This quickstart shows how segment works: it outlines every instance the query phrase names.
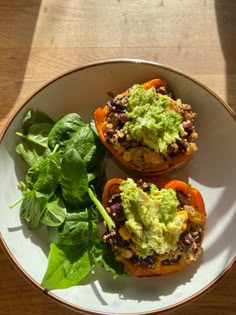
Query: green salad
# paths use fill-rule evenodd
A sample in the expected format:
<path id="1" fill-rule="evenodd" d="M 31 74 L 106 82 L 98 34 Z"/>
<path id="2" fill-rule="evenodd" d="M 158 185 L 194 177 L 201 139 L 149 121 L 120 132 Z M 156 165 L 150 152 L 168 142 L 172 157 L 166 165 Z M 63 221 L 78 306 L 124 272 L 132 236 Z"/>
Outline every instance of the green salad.
<path id="1" fill-rule="evenodd" d="M 55 230 L 55 239 L 51 242 L 48 258 L 48 265 L 41 283 L 47 290 L 66 288 L 79 284 L 84 278 L 90 274 L 96 264 L 100 264 L 115 277 L 124 274 L 123 264 L 116 261 L 110 245 L 105 243 L 99 230 L 99 223 L 105 219 L 109 228 L 113 228 L 114 224 L 99 201 L 105 181 L 104 158 L 105 153 L 92 121 L 88 124 L 84 122 L 77 113 L 71 113 L 64 116 L 55 122 L 43 112 L 29 110 L 22 121 L 22 132 L 15 132 L 20 141 L 15 150 L 23 157 L 28 169 L 24 181 L 18 182 L 23 196 L 11 205 L 11 208 L 20 203 L 20 218 L 25 221 L 29 229 L 36 230 L 43 225 Z"/>

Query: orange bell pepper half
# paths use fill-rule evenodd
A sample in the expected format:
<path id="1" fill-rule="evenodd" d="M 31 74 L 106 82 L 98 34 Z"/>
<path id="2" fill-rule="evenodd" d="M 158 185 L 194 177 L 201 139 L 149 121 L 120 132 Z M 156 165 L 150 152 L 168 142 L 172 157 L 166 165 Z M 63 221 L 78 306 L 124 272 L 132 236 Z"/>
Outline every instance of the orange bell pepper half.
<path id="1" fill-rule="evenodd" d="M 178 168 L 185 164 L 190 158 L 191 154 L 184 153 L 180 153 L 177 155 L 172 157 L 171 160 L 162 163 L 153 167 L 148 167 L 144 170 L 140 171 L 136 165 L 130 161 L 126 161 L 120 153 L 115 149 L 111 143 L 109 143 L 105 137 L 103 128 L 104 122 L 109 112 L 109 107 L 110 106 L 106 105 L 102 108 L 97 108 L 94 112 L 94 119 L 96 128 L 98 132 L 100 138 L 102 142 L 105 146 L 119 162 L 123 165 L 128 169 L 132 171 L 140 173 L 144 176 L 153 176 L 169 172 L 174 169 Z M 167 82 L 161 79 L 154 79 L 149 81 L 142 84 L 145 90 L 149 89 L 152 87 L 168 87 Z M 128 90 L 120 94 L 120 96 L 128 95 Z"/>
<path id="2" fill-rule="evenodd" d="M 185 195 L 188 201 L 187 205 L 194 207 L 195 215 L 194 213 L 193 217 L 189 216 L 187 224 L 194 223 L 194 217 L 198 218 L 196 223 L 200 224 L 204 229 L 206 222 L 206 212 L 204 202 L 201 194 L 196 188 L 192 188 L 191 186 L 184 182 L 179 180 L 173 180 L 169 178 L 163 177 L 151 177 L 153 178 L 148 178 L 148 182 L 156 185 L 160 189 L 172 189 Z M 123 258 L 122 261 L 131 272 L 133 274 L 138 277 L 160 276 L 178 272 L 189 264 L 187 261 L 181 260 L 169 265 L 163 264 L 161 260 L 157 258 L 154 265 L 151 269 L 146 266 L 141 264 L 134 264 L 130 259 Z M 107 208 L 110 200 L 113 195 L 116 195 L 120 193 L 119 187 L 124 179 L 120 178 L 115 178 L 108 180 L 104 188 L 102 198 L 102 203 L 105 208 Z M 199 246 L 201 246 L 204 237 L 204 233 L 202 231 L 202 238 Z"/>

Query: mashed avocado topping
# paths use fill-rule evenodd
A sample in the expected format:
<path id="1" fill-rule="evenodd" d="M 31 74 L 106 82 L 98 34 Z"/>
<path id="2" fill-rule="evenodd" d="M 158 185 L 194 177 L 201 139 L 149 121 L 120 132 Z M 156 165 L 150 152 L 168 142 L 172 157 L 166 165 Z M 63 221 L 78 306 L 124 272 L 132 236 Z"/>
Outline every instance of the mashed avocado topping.
<path id="1" fill-rule="evenodd" d="M 153 183 L 151 186 L 150 191 L 146 192 L 139 188 L 133 179 L 129 178 L 120 184 L 120 187 L 122 204 L 126 218 L 126 226 L 131 233 L 133 242 L 136 244 L 136 252 L 140 257 L 145 257 L 154 253 L 163 254 L 176 249 L 178 240 L 181 233 L 184 220 L 181 216 L 177 216 L 177 207 L 179 203 L 175 191 L 172 189 L 163 189 L 159 190 Z"/>
<path id="2" fill-rule="evenodd" d="M 171 98 L 165 95 L 161 95 L 157 93 L 154 87 L 146 90 L 140 85 L 135 85 L 130 89 L 129 93 L 127 109 L 127 115 L 129 119 L 125 124 L 124 128 L 129 132 L 133 139 L 143 142 L 144 144 L 158 153 L 166 154 L 168 145 L 175 142 L 180 139 L 181 134 L 184 132 L 181 122 L 181 116 L 169 108 L 171 102 Z"/>

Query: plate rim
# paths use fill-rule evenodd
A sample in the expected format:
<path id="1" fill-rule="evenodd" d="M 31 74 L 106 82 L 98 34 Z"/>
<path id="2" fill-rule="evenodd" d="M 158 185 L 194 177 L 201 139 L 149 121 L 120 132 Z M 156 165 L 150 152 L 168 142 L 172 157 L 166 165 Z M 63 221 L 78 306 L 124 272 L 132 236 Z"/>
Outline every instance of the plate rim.
<path id="1" fill-rule="evenodd" d="M 103 65 L 119 63 L 129 63 L 149 65 L 162 68 L 180 75 L 188 79 L 201 87 L 218 100 L 220 104 L 224 107 L 236 122 L 236 114 L 232 108 L 219 96 L 210 88 L 198 80 L 187 74 L 170 66 L 157 62 L 143 59 L 125 58 L 114 58 L 112 59 L 106 59 L 88 63 L 84 65 L 72 68 L 72 69 L 65 71 L 51 79 L 47 81 L 38 88 L 35 89 L 29 96 L 24 99 L 15 107 L 10 112 L 6 122 L 0 132 L 0 145 L 6 133 L 12 122 L 17 115 L 27 104 L 33 98 L 44 89 L 48 86 L 60 79 L 79 71 Z M 0 241 L 7 257 L 16 268 L 19 273 L 24 276 L 25 279 L 48 297 L 65 307 L 80 313 L 88 315 L 96 314 L 99 315 L 106 315 L 111 314 L 108 312 L 94 311 L 69 302 L 58 296 L 52 292 L 45 289 L 32 277 L 23 269 L 16 259 L 5 241 L 1 231 L 0 233 Z M 138 315 L 148 315 L 166 312 L 178 308 L 182 307 L 187 304 L 206 293 L 216 285 L 225 275 L 229 273 L 236 264 L 236 258 L 235 256 L 216 278 L 194 294 L 186 298 L 185 299 L 170 306 L 163 307 L 160 309 L 142 312 L 134 312 Z M 112 313 L 116 315 L 120 314 L 125 315 L 134 315 L 134 313 L 127 312 L 125 313 Z"/>

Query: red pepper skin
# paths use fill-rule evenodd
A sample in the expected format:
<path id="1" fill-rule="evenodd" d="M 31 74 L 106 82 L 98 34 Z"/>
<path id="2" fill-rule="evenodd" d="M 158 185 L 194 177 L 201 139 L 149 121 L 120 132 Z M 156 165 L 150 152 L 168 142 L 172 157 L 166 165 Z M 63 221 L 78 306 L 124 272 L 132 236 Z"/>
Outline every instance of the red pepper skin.
<path id="1" fill-rule="evenodd" d="M 206 214 L 205 205 L 201 194 L 196 188 L 192 188 L 191 186 L 184 182 L 179 180 L 174 180 L 166 177 L 162 177 L 157 177 L 148 178 L 148 182 L 155 184 L 159 189 L 165 188 L 166 189 L 173 189 L 176 191 L 180 191 L 184 194 L 189 197 L 189 204 L 195 207 L 196 211 L 202 215 L 204 219 L 201 224 L 204 229 L 206 222 Z M 138 277 L 162 276 L 177 272 L 184 268 L 189 264 L 186 262 L 177 262 L 170 265 L 166 265 L 157 260 L 154 268 L 147 268 L 146 266 L 139 264 L 134 264 L 129 260 L 124 258 L 122 261 L 131 272 L 133 274 Z M 115 194 L 120 192 L 119 185 L 126 179 L 118 178 L 109 179 L 104 188 L 102 198 L 102 205 L 106 208 L 111 197 Z M 203 232 L 201 243 L 199 244 L 201 247 L 204 236 Z"/>
<path id="2" fill-rule="evenodd" d="M 94 120 L 97 131 L 101 140 L 105 146 L 120 163 L 127 169 L 136 173 L 138 173 L 144 176 L 154 176 L 167 173 L 173 170 L 181 167 L 186 164 L 192 154 L 181 153 L 173 157 L 172 157 L 171 161 L 167 161 L 159 165 L 154 168 L 148 168 L 142 171 L 141 171 L 131 162 L 124 160 L 122 155 L 118 151 L 114 149 L 112 144 L 108 143 L 104 135 L 103 130 L 103 124 L 104 120 L 109 112 L 109 108 L 106 104 L 103 108 L 97 108 L 94 112 Z M 142 85 L 146 90 L 154 86 L 163 86 L 167 87 L 168 86 L 166 81 L 161 79 L 154 79 L 149 81 L 142 84 Z M 127 94 L 128 90 L 120 94 L 122 96 Z"/>

